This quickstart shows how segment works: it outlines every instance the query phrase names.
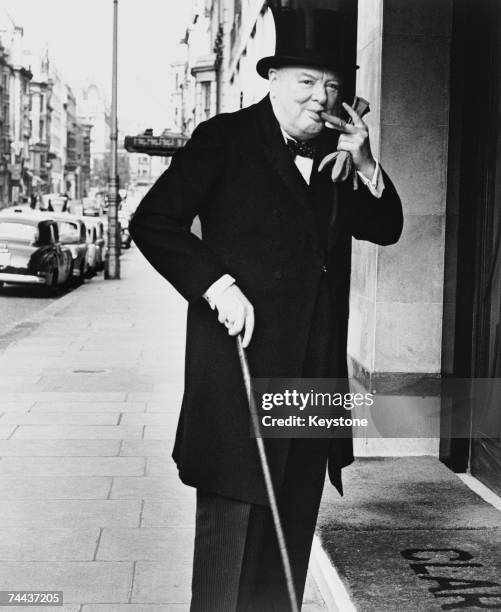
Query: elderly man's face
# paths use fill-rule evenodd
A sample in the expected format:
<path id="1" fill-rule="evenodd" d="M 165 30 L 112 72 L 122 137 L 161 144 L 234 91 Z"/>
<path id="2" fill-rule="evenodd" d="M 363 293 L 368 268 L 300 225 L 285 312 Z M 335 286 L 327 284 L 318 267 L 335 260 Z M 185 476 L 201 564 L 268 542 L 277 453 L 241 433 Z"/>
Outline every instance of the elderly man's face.
<path id="1" fill-rule="evenodd" d="M 290 136 L 302 140 L 308 140 L 319 134 L 325 126 L 320 116 L 321 111 L 332 113 L 340 101 L 341 76 L 335 72 L 307 67 L 284 67 L 269 70 L 270 94 L 275 112 L 279 121 L 284 129 Z"/>

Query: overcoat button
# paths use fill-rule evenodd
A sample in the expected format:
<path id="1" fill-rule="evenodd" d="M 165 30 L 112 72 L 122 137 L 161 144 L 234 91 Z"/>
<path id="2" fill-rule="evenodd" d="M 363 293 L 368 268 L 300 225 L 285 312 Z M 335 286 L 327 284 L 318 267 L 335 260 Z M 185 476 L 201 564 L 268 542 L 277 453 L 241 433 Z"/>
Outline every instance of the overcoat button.
<path id="1" fill-rule="evenodd" d="M 282 277 L 282 272 L 280 271 L 276 271 L 274 275 L 276 279 L 281 279 Z"/>
<path id="2" fill-rule="evenodd" d="M 327 271 L 327 267 L 324 263 L 322 266 L 322 272 L 326 273 Z"/>

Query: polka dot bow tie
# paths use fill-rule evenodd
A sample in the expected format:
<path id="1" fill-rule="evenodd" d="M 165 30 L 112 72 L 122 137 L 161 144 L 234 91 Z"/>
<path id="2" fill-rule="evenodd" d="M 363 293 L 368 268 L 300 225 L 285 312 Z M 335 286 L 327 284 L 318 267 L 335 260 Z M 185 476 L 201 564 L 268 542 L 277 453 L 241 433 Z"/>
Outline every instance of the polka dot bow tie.
<path id="1" fill-rule="evenodd" d="M 311 158 L 313 159 L 316 151 L 316 145 L 307 141 L 296 141 L 292 139 L 287 139 L 286 143 L 289 149 L 292 153 L 294 157 L 297 156 L 301 156 Z"/>

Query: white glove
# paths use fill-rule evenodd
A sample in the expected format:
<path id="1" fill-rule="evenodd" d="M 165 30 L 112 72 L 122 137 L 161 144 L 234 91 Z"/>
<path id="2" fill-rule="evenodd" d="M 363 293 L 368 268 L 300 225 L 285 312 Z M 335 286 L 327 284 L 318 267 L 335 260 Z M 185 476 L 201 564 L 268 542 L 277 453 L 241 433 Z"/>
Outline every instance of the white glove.
<path id="1" fill-rule="evenodd" d="M 227 327 L 229 335 L 234 336 L 245 330 L 242 342 L 243 347 L 246 348 L 250 342 L 253 333 L 255 320 L 254 315 L 254 309 L 252 305 L 235 283 L 233 283 L 223 291 L 213 297 L 214 304 L 218 312 L 218 320 Z"/>

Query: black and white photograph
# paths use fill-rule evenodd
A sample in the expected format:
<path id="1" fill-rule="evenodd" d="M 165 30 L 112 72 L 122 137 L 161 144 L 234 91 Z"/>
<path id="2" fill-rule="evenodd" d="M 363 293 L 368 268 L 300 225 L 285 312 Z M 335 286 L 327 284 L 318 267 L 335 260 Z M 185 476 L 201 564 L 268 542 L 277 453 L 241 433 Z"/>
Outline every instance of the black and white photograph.
<path id="1" fill-rule="evenodd" d="M 420 612 L 501 610 L 501 0 L 0 0 L 0 611 L 59 612 Z"/>

